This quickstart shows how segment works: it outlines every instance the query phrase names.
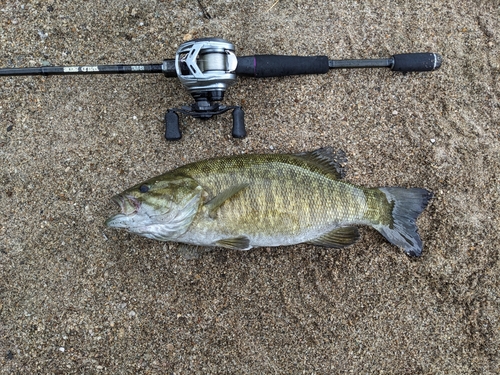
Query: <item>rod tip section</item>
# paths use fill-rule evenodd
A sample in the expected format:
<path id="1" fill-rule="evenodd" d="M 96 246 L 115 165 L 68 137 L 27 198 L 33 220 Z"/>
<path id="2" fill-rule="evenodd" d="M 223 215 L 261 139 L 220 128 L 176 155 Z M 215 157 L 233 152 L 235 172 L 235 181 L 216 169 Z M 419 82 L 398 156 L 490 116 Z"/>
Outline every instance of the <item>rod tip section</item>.
<path id="1" fill-rule="evenodd" d="M 394 63 L 390 69 L 394 71 L 407 72 L 412 72 L 433 71 L 437 69 L 441 66 L 442 62 L 442 56 L 436 53 L 408 53 L 406 54 L 402 54 L 394 55 L 393 58 Z"/>

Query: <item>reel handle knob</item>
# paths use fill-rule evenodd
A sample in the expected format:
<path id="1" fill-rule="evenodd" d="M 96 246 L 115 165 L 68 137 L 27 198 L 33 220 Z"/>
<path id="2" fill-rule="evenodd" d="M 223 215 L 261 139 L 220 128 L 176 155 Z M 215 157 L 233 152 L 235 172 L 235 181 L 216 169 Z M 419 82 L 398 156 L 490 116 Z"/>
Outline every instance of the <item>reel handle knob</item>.
<path id="1" fill-rule="evenodd" d="M 174 111 L 170 110 L 166 113 L 165 118 L 165 136 L 166 140 L 171 141 L 180 140 L 182 136 L 182 135 L 179 128 L 179 119 L 178 115 Z"/>
<path id="2" fill-rule="evenodd" d="M 233 123 L 232 136 L 235 138 L 242 138 L 246 137 L 246 133 L 244 121 L 244 112 L 241 107 L 237 107 L 232 111 Z"/>

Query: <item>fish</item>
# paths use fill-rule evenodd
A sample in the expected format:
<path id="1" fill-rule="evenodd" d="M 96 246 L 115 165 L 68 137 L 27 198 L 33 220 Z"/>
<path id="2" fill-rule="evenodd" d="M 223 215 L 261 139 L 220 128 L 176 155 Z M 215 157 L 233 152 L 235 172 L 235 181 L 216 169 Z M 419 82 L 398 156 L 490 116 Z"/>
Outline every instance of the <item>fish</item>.
<path id="1" fill-rule="evenodd" d="M 136 185 L 111 198 L 119 207 L 121 212 L 110 217 L 105 223 L 107 227 L 121 229 L 152 239 L 208 248 L 219 247 L 236 250 L 247 250 L 258 247 L 289 246 L 304 243 L 333 248 L 343 248 L 354 244 L 360 237 L 358 227 L 364 225 L 374 228 L 393 245 L 401 248 L 408 256 L 415 257 L 421 256 L 423 246 L 416 223 L 418 217 L 426 207 L 433 196 L 432 192 L 424 188 L 380 187 L 373 188 L 358 186 L 345 180 L 345 153 L 326 147 L 312 151 L 294 154 L 246 154 L 208 159 L 184 165 Z"/>

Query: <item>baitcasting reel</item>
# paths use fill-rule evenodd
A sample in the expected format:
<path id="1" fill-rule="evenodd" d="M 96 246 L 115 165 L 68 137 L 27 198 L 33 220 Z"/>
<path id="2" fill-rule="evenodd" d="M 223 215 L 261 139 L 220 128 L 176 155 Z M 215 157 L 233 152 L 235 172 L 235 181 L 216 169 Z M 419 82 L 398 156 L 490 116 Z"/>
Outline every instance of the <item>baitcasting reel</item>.
<path id="1" fill-rule="evenodd" d="M 244 112 L 240 106 L 226 106 L 218 103 L 223 100 L 226 89 L 236 82 L 237 76 L 266 77 L 277 77 L 304 74 L 326 74 L 330 69 L 387 67 L 394 71 L 411 72 L 432 71 L 440 67 L 442 60 L 441 56 L 435 53 L 410 53 L 394 55 L 390 58 L 349 60 L 329 60 L 327 56 L 295 56 L 259 55 L 236 57 L 235 46 L 226 40 L 218 38 L 200 38 L 181 44 L 174 59 L 165 59 L 162 64 L 76 66 L 65 67 L 49 66 L 33 68 L 0 68 L 0 76 L 51 75 L 95 74 L 156 73 L 162 73 L 167 77 L 177 77 L 194 98 L 195 103 L 179 108 L 169 109 L 165 116 L 165 139 L 172 141 L 181 139 L 178 113 L 204 119 L 232 110 L 233 125 L 232 136 L 236 138 L 242 138 L 246 136 L 244 121 Z"/>
<path id="2" fill-rule="evenodd" d="M 175 109 L 169 109 L 165 117 L 166 135 L 167 140 L 176 140 L 181 138 L 178 122 L 178 113 L 192 116 L 196 118 L 207 119 L 233 109 L 233 122 L 232 136 L 236 138 L 242 138 L 246 136 L 243 110 L 238 106 L 225 106 L 218 103 L 223 100 L 226 89 L 237 81 L 235 72 L 238 64 L 234 45 L 222 39 L 214 38 L 203 38 L 183 43 L 176 52 L 175 67 L 177 76 L 196 101 L 194 104 Z"/>

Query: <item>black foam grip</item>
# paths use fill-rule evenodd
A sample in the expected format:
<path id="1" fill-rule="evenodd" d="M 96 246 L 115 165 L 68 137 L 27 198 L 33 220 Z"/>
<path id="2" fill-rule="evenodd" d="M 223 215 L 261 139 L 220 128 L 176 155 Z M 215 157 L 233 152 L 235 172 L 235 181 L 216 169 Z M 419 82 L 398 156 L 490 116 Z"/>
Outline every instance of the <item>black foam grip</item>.
<path id="1" fill-rule="evenodd" d="M 393 66 L 390 69 L 394 71 L 409 72 L 432 71 L 438 69 L 441 65 L 442 59 L 440 55 L 435 53 L 409 53 L 405 54 L 398 54 L 393 56 L 394 62 Z"/>
<path id="2" fill-rule="evenodd" d="M 243 75 L 257 77 L 277 77 L 293 75 L 308 74 L 323 74 L 329 71 L 328 56 L 291 56 L 269 55 L 256 55 L 254 56 L 248 56 L 238 57 L 238 63 L 236 71 L 236 75 Z"/>

